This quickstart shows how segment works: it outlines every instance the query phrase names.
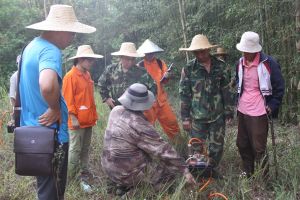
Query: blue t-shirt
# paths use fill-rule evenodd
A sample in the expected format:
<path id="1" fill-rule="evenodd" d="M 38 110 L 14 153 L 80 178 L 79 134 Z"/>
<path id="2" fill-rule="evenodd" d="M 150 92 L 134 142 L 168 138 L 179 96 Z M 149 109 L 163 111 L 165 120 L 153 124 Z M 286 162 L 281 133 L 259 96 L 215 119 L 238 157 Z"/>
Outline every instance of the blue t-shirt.
<path id="1" fill-rule="evenodd" d="M 21 74 L 19 87 L 20 89 L 20 95 L 22 111 L 21 112 L 21 120 L 20 122 L 21 126 L 41 126 L 38 121 L 38 118 L 48 109 L 48 105 L 43 97 L 40 92 L 39 79 L 39 74 L 42 70 L 47 69 L 52 69 L 57 73 L 59 82 L 61 88 L 62 82 L 62 66 L 61 53 L 60 49 L 53 44 L 44 39 L 40 37 L 38 37 L 31 41 L 25 49 L 23 53 L 21 69 Z M 58 139 L 59 142 L 64 143 L 69 141 L 68 130 L 67 126 L 68 116 L 68 112 L 66 104 L 64 99 L 61 94 L 60 100 L 61 118 L 62 122 L 59 126 Z M 54 123 L 50 128 L 57 128 L 57 123 Z"/>

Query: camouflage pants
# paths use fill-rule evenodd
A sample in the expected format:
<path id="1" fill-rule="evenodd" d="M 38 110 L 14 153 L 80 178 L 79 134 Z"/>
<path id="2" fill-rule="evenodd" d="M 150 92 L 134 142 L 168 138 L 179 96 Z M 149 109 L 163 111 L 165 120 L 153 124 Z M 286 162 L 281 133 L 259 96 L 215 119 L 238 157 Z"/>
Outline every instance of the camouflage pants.
<path id="1" fill-rule="evenodd" d="M 141 183 L 147 183 L 153 186 L 154 190 L 158 191 L 159 190 L 165 187 L 172 184 L 176 177 L 182 175 L 175 170 L 174 170 L 173 166 L 169 166 L 162 164 L 164 163 L 153 162 L 149 161 L 143 170 L 139 171 L 137 174 L 125 177 L 118 177 L 111 173 L 106 171 L 107 174 L 109 179 L 108 184 L 109 190 L 110 190 L 112 186 L 122 187 L 127 188 L 135 187 Z"/>
<path id="2" fill-rule="evenodd" d="M 213 161 L 211 164 L 215 167 L 217 167 L 221 159 L 223 154 L 223 150 L 225 133 L 225 120 L 223 116 L 220 116 L 216 121 L 209 123 L 204 123 L 199 120 L 193 120 L 192 125 L 192 129 L 190 133 L 190 137 L 193 138 L 199 138 L 205 140 L 207 145 L 208 154 L 211 159 L 213 159 Z"/>

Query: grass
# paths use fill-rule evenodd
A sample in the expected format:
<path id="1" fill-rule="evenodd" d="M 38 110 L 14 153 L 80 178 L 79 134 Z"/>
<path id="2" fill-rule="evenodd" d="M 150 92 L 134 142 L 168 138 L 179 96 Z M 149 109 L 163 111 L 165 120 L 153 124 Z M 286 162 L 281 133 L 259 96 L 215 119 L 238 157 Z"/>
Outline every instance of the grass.
<path id="1" fill-rule="evenodd" d="M 299 128 L 291 125 L 282 125 L 275 120 L 275 131 L 277 138 L 277 153 L 278 169 L 279 175 L 277 181 L 275 178 L 275 171 L 271 141 L 269 138 L 268 149 L 270 160 L 270 179 L 267 183 L 261 179 L 261 172 L 257 171 L 251 180 L 239 177 L 241 170 L 241 161 L 235 143 L 237 131 L 236 122 L 227 127 L 224 154 L 219 170 L 225 175 L 225 180 L 215 180 L 210 184 L 206 190 L 200 193 L 196 189 L 186 188 L 181 178 L 175 181 L 176 188 L 173 194 L 167 194 L 167 184 L 158 194 L 150 185 L 142 184 L 132 191 L 132 199 L 150 199 L 175 200 L 188 199 L 186 200 L 206 199 L 211 192 L 220 192 L 224 194 L 231 200 L 265 199 L 288 200 L 300 200 L 300 141 Z M 35 183 L 35 179 L 31 177 L 22 177 L 15 174 L 14 169 L 13 134 L 7 133 L 5 124 L 9 119 L 9 114 L 5 113 L 1 119 L 2 125 L 0 136 L 0 141 L 2 141 L 0 148 L 0 200 L 29 200 L 36 199 Z M 109 110 L 106 105 L 102 104 L 98 93 L 95 93 L 99 118 L 98 122 L 94 129 L 90 154 L 90 169 L 96 175 L 98 180 L 95 184 L 96 189 L 94 193 L 89 195 L 83 193 L 76 182 L 72 182 L 68 184 L 65 197 L 69 200 L 94 200 L 119 199 L 106 193 L 106 179 L 104 174 L 101 169 L 100 159 L 103 141 L 103 137 L 109 113 Z M 5 90 L 0 88 L 0 114 L 10 110 L 9 105 L 9 101 Z M 187 135 L 182 131 L 184 138 L 182 143 L 175 146 L 182 155 L 186 152 L 186 143 L 188 139 Z M 179 109 L 178 96 L 174 94 L 169 96 L 177 114 Z M 167 90 L 172 94 L 172 87 Z M 162 132 L 159 126 L 157 126 L 158 131 Z M 166 138 L 164 134 L 161 135 Z"/>

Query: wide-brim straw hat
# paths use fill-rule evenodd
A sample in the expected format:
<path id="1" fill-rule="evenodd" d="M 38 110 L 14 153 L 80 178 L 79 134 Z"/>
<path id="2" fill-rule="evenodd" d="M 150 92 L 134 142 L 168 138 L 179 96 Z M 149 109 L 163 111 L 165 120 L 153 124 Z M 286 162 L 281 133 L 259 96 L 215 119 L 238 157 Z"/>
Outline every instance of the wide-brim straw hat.
<path id="1" fill-rule="evenodd" d="M 243 33 L 242 37 L 241 38 L 240 43 L 236 44 L 236 48 L 240 51 L 243 52 L 252 53 L 256 53 L 261 51 L 262 50 L 262 46 L 259 43 L 259 35 L 257 33 L 250 31 Z"/>
<path id="2" fill-rule="evenodd" d="M 70 58 L 69 59 L 69 60 L 79 58 L 103 58 L 103 56 L 98 54 L 95 54 L 92 49 L 90 45 L 82 45 L 78 47 L 77 51 L 76 56 L 74 56 Z"/>
<path id="3" fill-rule="evenodd" d="M 152 92 L 148 90 L 146 86 L 142 84 L 138 83 L 134 83 L 128 88 L 118 100 L 124 107 L 130 110 L 138 111 L 142 111 L 147 110 L 151 108 L 155 100 L 155 98 Z"/>
<path id="4" fill-rule="evenodd" d="M 91 33 L 96 31 L 96 28 L 79 22 L 76 17 L 75 13 L 72 6 L 67 5 L 63 5 L 57 4 L 59 5 L 52 5 L 50 9 L 49 13 L 47 17 L 44 21 L 27 26 L 26 28 L 39 30 L 48 31 L 64 31 L 68 32 L 85 33 Z"/>
<path id="5" fill-rule="evenodd" d="M 228 54 L 225 50 L 224 48 L 218 47 L 215 53 L 212 54 L 217 56 L 220 55 L 228 55 Z"/>
<path id="6" fill-rule="evenodd" d="M 214 45 L 210 44 L 210 43 L 208 39 L 205 35 L 199 34 L 195 36 L 194 36 L 191 43 L 189 48 L 180 48 L 179 51 L 193 51 L 209 49 L 213 48 L 218 46 L 219 45 Z"/>
<path id="7" fill-rule="evenodd" d="M 111 53 L 111 55 L 118 56 L 137 57 L 144 57 L 144 54 L 140 53 L 137 52 L 135 44 L 130 42 L 125 42 L 123 43 L 122 43 L 119 51 Z"/>
<path id="8" fill-rule="evenodd" d="M 146 39 L 142 45 L 138 48 L 137 52 L 140 53 L 146 54 L 149 53 L 154 53 L 163 52 L 164 50 L 150 40 L 148 39 Z"/>

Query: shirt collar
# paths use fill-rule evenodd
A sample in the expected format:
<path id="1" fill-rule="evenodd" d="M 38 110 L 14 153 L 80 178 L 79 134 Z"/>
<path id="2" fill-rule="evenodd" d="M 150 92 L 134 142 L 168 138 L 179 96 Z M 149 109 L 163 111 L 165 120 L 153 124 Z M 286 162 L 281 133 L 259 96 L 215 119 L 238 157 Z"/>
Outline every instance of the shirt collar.
<path id="1" fill-rule="evenodd" d="M 243 59 L 242 63 L 243 61 L 243 66 L 247 67 L 254 67 L 258 66 L 260 60 L 260 56 L 259 52 L 257 52 L 253 61 L 250 66 L 249 66 L 246 64 L 246 60 L 244 57 Z"/>

